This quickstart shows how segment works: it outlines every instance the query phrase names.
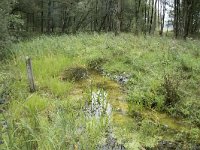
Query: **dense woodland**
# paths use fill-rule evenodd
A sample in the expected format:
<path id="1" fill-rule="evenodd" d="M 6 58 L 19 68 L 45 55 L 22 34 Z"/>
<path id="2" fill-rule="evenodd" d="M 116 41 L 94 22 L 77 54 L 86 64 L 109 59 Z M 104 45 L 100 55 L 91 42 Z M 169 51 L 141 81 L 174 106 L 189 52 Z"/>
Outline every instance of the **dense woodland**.
<path id="1" fill-rule="evenodd" d="M 119 35 L 119 31 L 126 32 L 132 32 L 137 35 L 141 33 L 145 34 L 153 34 L 158 31 L 162 37 L 165 26 L 173 25 L 174 36 L 177 37 L 185 38 L 189 36 L 193 36 L 198 34 L 200 29 L 200 1 L 196 0 L 1 0 L 0 4 L 1 34 L 1 41 L 6 41 L 7 34 L 18 36 L 23 35 L 27 32 L 48 33 L 48 34 L 57 33 L 75 33 L 81 31 L 109 32 L 112 31 Z M 169 16 L 167 22 L 165 15 Z"/>
<path id="2" fill-rule="evenodd" d="M 161 35 L 163 34 L 163 29 L 165 25 L 165 18 L 167 7 L 171 7 L 171 11 L 169 15 L 171 18 L 171 24 L 173 24 L 175 36 L 182 36 L 186 38 L 188 35 L 192 35 L 198 33 L 200 28 L 199 23 L 200 2 L 197 0 L 182 0 L 176 0 L 172 1 L 168 0 L 120 0 L 64 0 L 17 0 L 11 7 L 13 8 L 8 12 L 12 15 L 16 15 L 22 19 L 24 23 L 16 29 L 16 27 L 11 23 L 9 26 L 10 29 L 17 30 L 21 30 L 45 33 L 52 33 L 56 32 L 69 33 L 75 33 L 78 31 L 94 31 L 98 32 L 103 31 L 107 32 L 110 31 L 115 31 L 116 33 L 120 31 L 128 32 L 132 31 L 136 34 L 141 32 L 145 34 L 153 34 L 155 30 L 159 30 Z M 5 5 L 10 5 L 7 1 Z"/>
<path id="3" fill-rule="evenodd" d="M 176 37 L 181 36 L 187 37 L 189 35 L 196 34 L 199 30 L 199 20 L 200 4 L 198 0 L 191 1 L 187 0 L 179 1 L 181 0 L 175 0 L 174 2 L 166 0 L 124 0 L 126 1 L 118 0 L 75 0 L 77 1 L 69 0 L 31 0 L 33 1 L 25 0 L 19 0 L 12 8 L 10 13 L 14 15 L 18 15 L 24 20 L 24 24 L 21 28 L 27 31 L 39 31 L 42 33 L 50 33 L 57 32 L 70 33 L 74 33 L 78 31 L 98 31 L 96 32 L 105 31 L 116 31 L 114 32 L 125 31 L 127 32 L 134 31 L 137 35 L 139 32 L 153 34 L 156 29 L 160 30 L 160 34 L 162 35 L 165 22 L 166 7 L 172 7 L 173 9 L 170 15 L 173 21 L 174 31 Z M 10 28 L 14 29 L 11 23 Z"/>

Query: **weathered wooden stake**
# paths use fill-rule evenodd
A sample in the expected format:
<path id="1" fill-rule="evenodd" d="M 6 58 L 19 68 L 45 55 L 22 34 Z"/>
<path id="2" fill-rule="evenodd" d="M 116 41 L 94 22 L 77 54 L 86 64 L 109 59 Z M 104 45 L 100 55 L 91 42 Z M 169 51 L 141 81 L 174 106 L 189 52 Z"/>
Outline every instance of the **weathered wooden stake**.
<path id="1" fill-rule="evenodd" d="M 27 74 L 29 83 L 30 91 L 31 93 L 32 91 L 32 93 L 36 91 L 36 87 L 35 86 L 33 74 L 32 65 L 30 57 L 27 56 L 26 58 L 26 62 Z"/>

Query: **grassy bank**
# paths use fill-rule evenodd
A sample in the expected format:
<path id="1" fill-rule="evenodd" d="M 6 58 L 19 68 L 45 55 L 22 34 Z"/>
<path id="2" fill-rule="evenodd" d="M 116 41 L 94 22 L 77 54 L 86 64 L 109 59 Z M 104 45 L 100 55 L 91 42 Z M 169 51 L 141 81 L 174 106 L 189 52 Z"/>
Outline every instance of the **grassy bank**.
<path id="1" fill-rule="evenodd" d="M 138 117 L 146 110 L 155 111 L 165 113 L 170 117 L 181 119 L 191 128 L 187 130 L 181 129 L 176 132 L 177 136 L 172 134 L 169 139 L 174 140 L 182 138 L 189 142 L 196 142 L 200 141 L 200 88 L 200 45 L 199 41 L 180 41 L 166 38 L 154 37 L 135 37 L 130 34 L 123 34 L 117 37 L 110 34 L 93 35 L 85 34 L 77 34 L 79 35 L 61 36 L 42 36 L 29 41 L 19 43 L 13 46 L 12 50 L 15 54 L 12 59 L 5 64 L 1 64 L 0 79 L 0 93 L 2 98 L 9 102 L 0 106 L 5 111 L 1 115 L 1 119 L 6 125 L 1 127 L 4 144 L 0 146 L 5 149 L 79 149 L 94 149 L 105 136 L 108 126 L 106 117 L 102 117 L 100 121 L 86 118 L 83 111 L 87 95 L 91 88 L 91 85 L 86 86 L 82 97 L 73 93 L 76 86 L 77 82 L 72 80 L 63 81 L 63 73 L 70 68 L 82 68 L 103 70 L 103 72 L 111 77 L 117 75 L 129 77 L 129 81 L 125 84 L 129 106 L 129 115 L 134 119 L 142 124 L 138 126 L 137 123 L 127 123 L 129 131 L 135 132 L 136 136 L 132 137 L 127 133 L 121 141 L 129 138 L 133 141 L 124 141 L 125 144 L 130 150 L 132 145 L 144 146 L 149 144 L 149 139 L 151 139 L 150 145 L 154 144 L 165 136 L 160 135 L 158 130 L 160 124 L 158 118 L 155 126 L 155 119 L 150 116 L 148 120 L 143 117 Z M 37 88 L 37 92 L 33 94 L 29 93 L 27 82 L 25 59 L 26 56 L 30 56 L 32 60 L 34 75 Z M 122 129 L 127 124 L 123 124 Z M 189 138 L 187 139 L 187 133 Z"/>

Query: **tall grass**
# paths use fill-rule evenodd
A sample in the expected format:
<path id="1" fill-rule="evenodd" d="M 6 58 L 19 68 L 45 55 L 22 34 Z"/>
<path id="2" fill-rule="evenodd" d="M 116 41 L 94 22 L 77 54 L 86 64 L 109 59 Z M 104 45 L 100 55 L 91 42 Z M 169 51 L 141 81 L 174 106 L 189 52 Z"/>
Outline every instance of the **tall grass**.
<path id="1" fill-rule="evenodd" d="M 93 119 L 89 120 L 83 115 L 82 104 L 79 100 L 71 99 L 70 93 L 74 90 L 74 85 L 73 81 L 62 81 L 61 76 L 64 70 L 71 67 L 82 66 L 87 67 L 89 63 L 103 58 L 106 61 L 100 66 L 106 72 L 112 75 L 130 74 L 130 79 L 126 86 L 128 92 L 131 112 L 135 109 L 140 107 L 152 109 L 152 104 L 156 104 L 153 109 L 160 111 L 165 111 L 174 116 L 185 117 L 187 121 L 197 125 L 200 124 L 199 111 L 199 101 L 200 61 L 200 45 L 199 41 L 191 41 L 189 40 L 185 42 L 166 38 L 154 37 L 135 37 L 130 34 L 122 34 L 117 37 L 111 34 L 77 34 L 79 35 L 47 36 L 42 36 L 29 41 L 18 43 L 11 49 L 15 54 L 13 57 L 0 72 L 0 92 L 1 94 L 5 86 L 9 87 L 9 93 L 6 98 L 10 101 L 7 105 L 7 110 L 4 114 L 4 118 L 8 123 L 8 127 L 2 129 L 4 142 L 2 149 L 85 149 L 95 149 L 103 137 L 107 127 L 106 125 Z M 179 82 L 179 87 L 176 92 L 181 98 L 172 106 L 165 106 L 166 99 L 163 86 L 166 74 L 172 77 L 172 81 Z M 34 76 L 37 88 L 37 92 L 31 95 L 28 91 L 25 62 L 25 56 L 30 56 L 32 59 Z M 146 127 L 147 123 L 142 126 L 141 134 Z"/>

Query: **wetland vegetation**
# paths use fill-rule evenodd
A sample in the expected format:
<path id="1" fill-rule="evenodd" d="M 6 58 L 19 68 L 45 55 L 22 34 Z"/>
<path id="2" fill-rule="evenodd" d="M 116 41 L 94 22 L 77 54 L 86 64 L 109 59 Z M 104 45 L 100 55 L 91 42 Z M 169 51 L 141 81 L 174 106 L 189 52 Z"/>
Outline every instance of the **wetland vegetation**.
<path id="1" fill-rule="evenodd" d="M 64 36 L 42 36 L 13 45 L 12 50 L 16 52 L 10 60 L 1 64 L 1 106 L 1 149 L 101 149 L 102 147 L 107 148 L 114 143 L 115 148 L 138 149 L 144 148 L 148 149 L 155 148 L 158 143 L 163 146 L 175 146 L 179 145 L 180 149 L 198 149 L 200 138 L 200 119 L 199 86 L 200 72 L 199 41 L 193 40 L 184 41 L 171 39 L 166 37 L 136 37 L 130 34 L 122 34 L 116 37 L 112 34 L 83 34 Z M 98 118 L 95 114 L 88 116 L 85 110 L 90 107 L 93 101 L 92 96 L 95 92 L 101 94 L 96 94 L 97 102 L 101 103 L 102 95 L 105 95 L 107 109 L 108 103 L 111 107 L 109 115 L 104 109 Z M 26 69 L 25 56 L 31 56 L 35 82 L 37 89 L 35 93 L 29 93 Z"/>

